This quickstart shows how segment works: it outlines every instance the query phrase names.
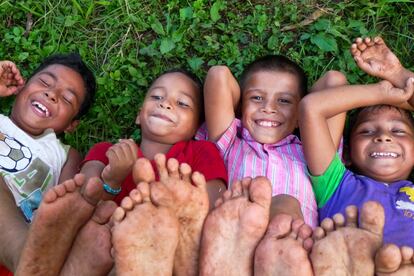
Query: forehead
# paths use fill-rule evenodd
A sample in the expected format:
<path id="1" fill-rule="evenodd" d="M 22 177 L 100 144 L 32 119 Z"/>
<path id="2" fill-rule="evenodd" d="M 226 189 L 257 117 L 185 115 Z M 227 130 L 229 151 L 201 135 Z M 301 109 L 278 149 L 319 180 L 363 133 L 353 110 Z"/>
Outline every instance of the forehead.
<path id="1" fill-rule="evenodd" d="M 41 76 L 50 78 L 62 85 L 67 89 L 71 90 L 82 99 L 84 98 L 86 91 L 85 85 L 84 81 L 82 77 L 78 72 L 71 68 L 63 65 L 57 64 L 53 64 L 46 67 L 35 74 L 31 79 L 37 78 Z"/>
<path id="2" fill-rule="evenodd" d="M 175 90 L 183 93 L 190 97 L 196 101 L 199 101 L 201 97 L 201 93 L 198 88 L 198 87 L 194 81 L 184 74 L 179 72 L 172 72 L 164 74 L 156 79 L 152 85 L 151 84 L 150 90 L 157 88 L 162 88 L 167 93 L 171 92 Z"/>
<path id="3" fill-rule="evenodd" d="M 246 80 L 244 90 L 243 92 L 247 91 L 251 89 L 262 89 L 268 91 L 288 92 L 300 97 L 299 82 L 297 76 L 289 72 L 281 71 L 275 71 L 258 71 L 251 74 Z"/>
<path id="4" fill-rule="evenodd" d="M 412 129 L 414 129 L 414 125 L 413 124 L 412 119 L 408 118 L 409 115 L 406 112 L 395 107 L 387 106 L 381 106 L 377 107 L 372 107 L 364 109 L 359 113 L 356 122 L 355 127 L 364 123 L 383 124 L 391 122 L 397 122 L 402 123 L 408 125 Z"/>

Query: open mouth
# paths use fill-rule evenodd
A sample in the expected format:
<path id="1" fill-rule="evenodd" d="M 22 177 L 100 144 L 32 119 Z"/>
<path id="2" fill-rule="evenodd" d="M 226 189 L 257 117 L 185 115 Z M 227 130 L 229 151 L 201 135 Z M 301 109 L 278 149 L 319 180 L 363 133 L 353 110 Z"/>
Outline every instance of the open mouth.
<path id="1" fill-rule="evenodd" d="M 258 120 L 254 121 L 260 126 L 265 127 L 277 127 L 281 125 L 281 123 L 276 121 L 264 120 Z"/>
<path id="2" fill-rule="evenodd" d="M 396 158 L 400 155 L 398 153 L 392 152 L 372 152 L 371 154 L 370 152 L 370 157 L 375 158 Z"/>
<path id="3" fill-rule="evenodd" d="M 32 101 L 31 103 L 32 105 L 35 109 L 35 110 L 41 114 L 43 114 L 44 117 L 49 117 L 50 115 L 50 113 L 47 107 L 40 103 L 41 102 L 36 101 Z"/>

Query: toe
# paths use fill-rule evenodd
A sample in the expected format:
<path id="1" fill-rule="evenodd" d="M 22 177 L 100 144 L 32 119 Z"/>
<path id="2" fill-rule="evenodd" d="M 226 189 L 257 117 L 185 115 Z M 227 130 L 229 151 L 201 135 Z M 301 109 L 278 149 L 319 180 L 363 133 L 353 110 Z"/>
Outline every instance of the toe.
<path id="1" fill-rule="evenodd" d="M 369 202 L 364 203 L 360 212 L 360 228 L 364 229 L 368 231 L 377 235 L 382 236 L 383 232 L 385 218 L 384 214 L 384 210 L 382 206 L 377 202 L 371 201 L 367 201 Z"/>
<path id="2" fill-rule="evenodd" d="M 145 158 L 140 158 L 135 161 L 132 171 L 133 177 L 133 182 L 137 184 L 141 182 L 145 182 L 149 183 L 153 181 L 155 181 L 155 175 L 154 170 L 149 160 Z"/>

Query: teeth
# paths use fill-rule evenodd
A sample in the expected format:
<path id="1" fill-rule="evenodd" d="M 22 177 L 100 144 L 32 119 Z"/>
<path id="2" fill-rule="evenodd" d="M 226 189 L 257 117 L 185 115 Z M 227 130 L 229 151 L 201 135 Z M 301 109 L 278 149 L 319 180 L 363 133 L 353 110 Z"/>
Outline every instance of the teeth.
<path id="1" fill-rule="evenodd" d="M 280 123 L 272 121 L 259 120 L 259 121 L 256 122 L 261 126 L 266 127 L 276 127 L 280 125 Z"/>
<path id="2" fill-rule="evenodd" d="M 41 110 L 41 111 L 45 113 L 46 117 L 49 117 L 50 114 L 48 109 L 42 104 L 40 102 L 34 101 L 32 103 L 33 107 L 34 106 Z"/>
<path id="3" fill-rule="evenodd" d="M 370 154 L 370 156 L 375 158 L 382 157 L 389 157 L 394 158 L 398 157 L 398 154 L 393 152 L 374 152 Z"/>

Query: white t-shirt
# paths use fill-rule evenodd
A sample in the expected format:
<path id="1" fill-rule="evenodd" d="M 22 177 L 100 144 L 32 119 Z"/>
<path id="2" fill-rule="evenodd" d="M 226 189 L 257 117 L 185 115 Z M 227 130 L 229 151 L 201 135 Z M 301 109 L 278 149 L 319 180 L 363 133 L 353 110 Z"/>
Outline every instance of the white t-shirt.
<path id="1" fill-rule="evenodd" d="M 34 211 L 39 207 L 43 193 L 53 186 L 58 184 L 59 177 L 62 169 L 66 161 L 68 153 L 70 147 L 61 143 L 52 129 L 48 129 L 42 134 L 38 136 L 31 136 L 18 127 L 7 117 L 0 114 L 0 174 L 12 193 L 17 205 L 22 211 L 28 221 L 32 220 Z"/>

